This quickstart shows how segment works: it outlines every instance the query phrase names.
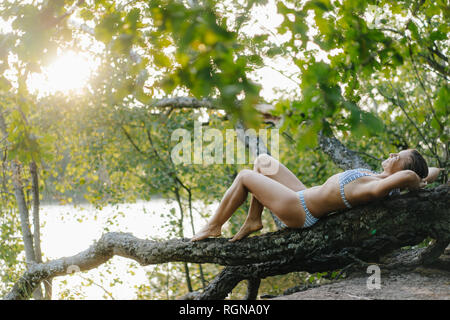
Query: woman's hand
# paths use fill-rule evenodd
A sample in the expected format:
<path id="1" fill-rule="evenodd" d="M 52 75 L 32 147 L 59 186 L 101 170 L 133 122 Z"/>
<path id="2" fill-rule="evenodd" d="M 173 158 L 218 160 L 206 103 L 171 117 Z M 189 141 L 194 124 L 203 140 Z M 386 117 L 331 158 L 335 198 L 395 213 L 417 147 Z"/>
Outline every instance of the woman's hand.
<path id="1" fill-rule="evenodd" d="M 407 188 L 412 191 L 415 190 L 417 190 L 425 187 L 428 183 L 426 178 L 420 178 L 415 172 L 410 170 L 406 170 L 408 174 L 408 179 L 407 177 L 408 183 Z"/>
<path id="2" fill-rule="evenodd" d="M 431 183 L 436 180 L 440 173 L 440 172 L 446 170 L 443 168 L 429 167 L 429 173 L 427 177 L 424 179 L 429 183 Z"/>

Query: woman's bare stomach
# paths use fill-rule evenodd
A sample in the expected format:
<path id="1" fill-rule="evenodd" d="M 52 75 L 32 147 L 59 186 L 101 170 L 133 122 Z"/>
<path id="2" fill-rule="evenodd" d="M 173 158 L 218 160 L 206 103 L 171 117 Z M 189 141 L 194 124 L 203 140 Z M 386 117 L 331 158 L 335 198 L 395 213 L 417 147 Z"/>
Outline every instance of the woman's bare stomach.
<path id="1" fill-rule="evenodd" d="M 309 210 L 313 216 L 319 218 L 331 212 L 342 209 L 346 208 L 340 194 L 338 173 L 328 179 L 323 185 L 307 188 L 304 192 L 304 196 L 306 205 Z"/>

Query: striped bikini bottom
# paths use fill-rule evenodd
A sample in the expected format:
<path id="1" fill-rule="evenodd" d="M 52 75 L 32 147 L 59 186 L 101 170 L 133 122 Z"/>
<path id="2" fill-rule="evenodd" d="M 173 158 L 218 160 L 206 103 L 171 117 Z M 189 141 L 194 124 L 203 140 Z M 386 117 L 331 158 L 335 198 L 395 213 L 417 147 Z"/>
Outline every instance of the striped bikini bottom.
<path id="1" fill-rule="evenodd" d="M 302 228 L 306 228 L 311 226 L 315 224 L 319 219 L 313 216 L 310 212 L 306 205 L 306 203 L 304 197 L 304 191 L 306 190 L 302 190 L 297 192 L 299 195 L 299 199 L 300 197 L 301 204 L 306 214 L 306 219 L 304 224 L 302 227 Z M 282 221 L 281 223 L 283 228 L 285 228 L 287 227 Z"/>

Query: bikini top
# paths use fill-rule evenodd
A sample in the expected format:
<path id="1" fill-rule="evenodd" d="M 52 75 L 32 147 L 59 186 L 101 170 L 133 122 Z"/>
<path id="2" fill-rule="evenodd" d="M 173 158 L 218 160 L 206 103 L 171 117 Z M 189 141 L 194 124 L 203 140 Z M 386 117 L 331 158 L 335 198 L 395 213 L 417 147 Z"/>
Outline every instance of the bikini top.
<path id="1" fill-rule="evenodd" d="M 369 169 L 363 168 L 356 168 L 358 169 L 353 169 L 347 170 L 340 174 L 339 177 L 340 194 L 343 201 L 348 208 L 353 208 L 347 200 L 345 196 L 344 190 L 344 186 L 352 181 L 364 176 L 369 176 L 373 174 L 378 174 L 378 173 Z M 400 193 L 400 189 L 396 188 L 390 191 L 389 196 Z"/>

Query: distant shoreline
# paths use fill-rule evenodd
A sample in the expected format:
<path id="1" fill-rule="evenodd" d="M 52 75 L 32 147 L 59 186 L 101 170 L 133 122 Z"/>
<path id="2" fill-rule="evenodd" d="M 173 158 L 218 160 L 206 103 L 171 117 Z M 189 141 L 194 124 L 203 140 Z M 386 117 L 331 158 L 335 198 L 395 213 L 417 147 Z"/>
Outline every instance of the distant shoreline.
<path id="1" fill-rule="evenodd" d="M 40 204 L 41 206 L 50 205 L 65 205 L 69 204 L 78 205 L 91 205 L 93 204 L 82 197 L 78 197 L 74 196 L 75 197 L 71 197 L 73 201 L 66 203 L 62 203 L 57 199 L 53 197 L 51 199 L 50 197 L 40 200 Z M 147 200 L 148 199 L 136 199 L 135 203 L 136 202 L 143 201 L 162 200 L 166 199 L 159 194 L 154 194 L 156 195 L 151 195 L 151 198 Z M 124 202 L 118 202 L 119 204 L 131 203 L 126 201 Z"/>

